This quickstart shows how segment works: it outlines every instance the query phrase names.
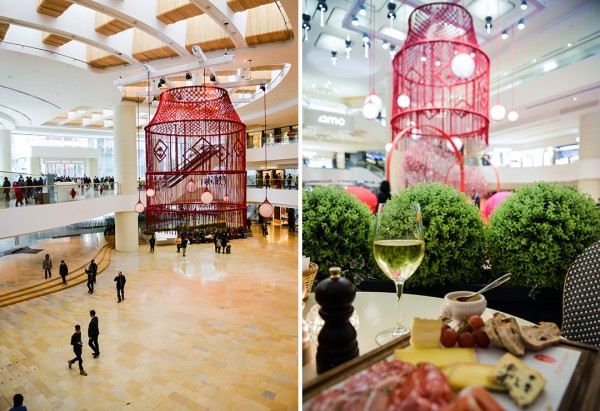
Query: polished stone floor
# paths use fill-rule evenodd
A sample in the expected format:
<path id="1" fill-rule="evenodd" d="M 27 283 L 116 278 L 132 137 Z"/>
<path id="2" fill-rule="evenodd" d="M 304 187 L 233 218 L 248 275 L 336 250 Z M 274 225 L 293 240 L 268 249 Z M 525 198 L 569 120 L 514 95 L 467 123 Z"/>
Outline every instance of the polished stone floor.
<path id="1" fill-rule="evenodd" d="M 176 253 L 174 246 L 157 246 L 154 254 L 149 254 L 147 245 L 141 243 L 137 253 L 112 252 L 110 266 L 99 275 L 94 295 L 88 294 L 85 284 L 0 309 L 0 409 L 9 409 L 14 393 L 23 393 L 28 410 L 298 410 L 297 318 L 298 314 L 298 236 L 276 226 L 270 228 L 268 238 L 261 237 L 259 225 L 254 225 L 254 237 L 232 241 L 232 254 L 216 254 L 211 244 L 193 244 L 188 247 L 186 257 Z M 41 266 L 44 254 L 50 253 L 54 263 L 53 277 L 58 274 L 59 259 L 65 259 L 70 267 L 86 264 L 104 244 L 102 233 L 40 241 L 31 247 L 43 250 L 36 254 L 17 254 L 0 257 L 0 294 L 45 280 Z M 84 344 L 83 359 L 88 376 L 79 375 L 76 363 L 70 371 L 66 362 L 74 356 L 69 342 L 75 324 L 81 324 L 84 343 L 86 342 L 90 308 L 96 310 L 100 327 L 100 358 L 94 359 L 90 348 Z M 118 304 L 113 279 L 119 269 L 126 275 L 125 301 Z"/>

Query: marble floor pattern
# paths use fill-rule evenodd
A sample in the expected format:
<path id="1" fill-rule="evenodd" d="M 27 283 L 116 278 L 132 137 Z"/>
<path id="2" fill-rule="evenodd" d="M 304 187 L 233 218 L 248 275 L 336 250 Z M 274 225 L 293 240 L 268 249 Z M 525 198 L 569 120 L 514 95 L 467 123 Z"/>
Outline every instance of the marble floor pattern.
<path id="1" fill-rule="evenodd" d="M 232 241 L 232 254 L 216 254 L 211 244 L 195 244 L 188 246 L 186 258 L 176 252 L 174 246 L 157 246 L 155 254 L 149 254 L 147 244 L 140 244 L 138 251 L 131 253 L 112 252 L 110 267 L 98 276 L 95 292 L 89 295 L 85 284 L 0 309 L 0 409 L 9 409 L 14 393 L 23 393 L 28 410 L 298 410 L 298 236 L 276 226 L 271 227 L 267 238 L 260 237 L 260 226 L 254 225 L 252 238 Z M 43 240 L 31 247 L 44 250 L 36 254 L 17 254 L 0 257 L 0 292 L 11 291 L 44 280 L 41 264 L 44 254 L 50 253 L 54 261 L 53 277 L 57 275 L 61 257 L 74 267 L 87 263 L 105 242 L 102 234 L 89 234 L 76 237 Z M 66 361 L 74 357 L 70 343 L 75 324 L 82 325 L 83 357 L 87 377 L 79 374 L 76 363 L 70 371 Z M 100 328 L 100 358 L 94 359 L 87 343 L 87 330 L 90 309 L 96 310 Z M 126 275 L 125 301 L 118 304 L 113 279 L 119 269 Z"/>

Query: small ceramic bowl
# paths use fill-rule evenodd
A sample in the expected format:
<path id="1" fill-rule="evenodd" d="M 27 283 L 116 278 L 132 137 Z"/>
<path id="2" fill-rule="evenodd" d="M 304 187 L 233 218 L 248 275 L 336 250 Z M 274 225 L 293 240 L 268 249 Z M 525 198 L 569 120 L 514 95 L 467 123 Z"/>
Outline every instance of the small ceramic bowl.
<path id="1" fill-rule="evenodd" d="M 456 292 L 451 292 L 445 295 L 442 310 L 442 315 L 446 317 L 450 317 L 458 321 L 468 318 L 473 315 L 481 315 L 487 307 L 487 301 L 483 295 L 478 295 L 474 301 L 462 302 L 456 300 L 456 298 L 473 293 L 469 291 L 454 291 Z"/>

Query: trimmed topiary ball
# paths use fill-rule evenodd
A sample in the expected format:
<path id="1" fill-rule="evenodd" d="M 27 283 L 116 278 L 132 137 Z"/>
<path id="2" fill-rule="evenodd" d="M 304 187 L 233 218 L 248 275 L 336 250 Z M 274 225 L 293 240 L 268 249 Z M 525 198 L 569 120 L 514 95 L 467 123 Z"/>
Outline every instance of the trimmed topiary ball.
<path id="1" fill-rule="evenodd" d="M 315 283 L 329 276 L 328 269 L 332 266 L 338 266 L 345 270 L 344 274 L 346 278 L 358 284 L 367 277 L 371 268 L 372 254 L 372 245 L 369 241 L 373 216 L 368 207 L 353 196 L 341 189 L 330 187 L 316 187 L 311 191 L 307 190 L 303 191 L 302 206 L 302 253 L 318 265 L 319 269 Z"/>
<path id="2" fill-rule="evenodd" d="M 520 188 L 497 207 L 490 217 L 490 226 L 488 232 L 488 245 L 493 274 L 498 276 L 507 272 L 513 273 L 510 284 L 531 287 L 550 287 L 562 290 L 567 271 L 576 258 L 581 252 L 600 238 L 600 214 L 594 202 L 590 197 L 578 192 L 575 188 L 540 182 L 533 185 Z"/>
<path id="3" fill-rule="evenodd" d="M 425 253 L 424 258 L 419 268 L 406 283 L 407 287 L 416 286 L 431 286 L 449 284 L 457 284 L 480 283 L 482 278 L 482 268 L 484 261 L 484 254 L 485 234 L 479 210 L 469 202 L 467 197 L 450 186 L 437 183 L 421 183 L 407 188 L 395 194 L 386 204 L 399 208 L 414 202 L 419 202 L 421 209 L 424 235 L 425 239 Z"/>

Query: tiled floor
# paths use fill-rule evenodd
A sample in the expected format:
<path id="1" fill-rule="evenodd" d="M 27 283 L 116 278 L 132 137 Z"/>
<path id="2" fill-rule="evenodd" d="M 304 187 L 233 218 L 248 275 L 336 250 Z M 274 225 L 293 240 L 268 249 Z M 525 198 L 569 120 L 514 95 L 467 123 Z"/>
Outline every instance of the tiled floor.
<path id="1" fill-rule="evenodd" d="M 267 239 L 261 237 L 256 224 L 254 237 L 232 241 L 232 255 L 216 254 L 211 244 L 196 244 L 189 246 L 185 258 L 171 246 L 157 246 L 154 254 L 148 253 L 148 245 L 143 245 L 134 253 L 112 252 L 110 267 L 99 276 L 95 294 L 89 295 L 84 284 L 56 293 L 0 309 L 0 409 L 8 409 L 15 393 L 22 393 L 29 410 L 183 410 L 296 410 L 298 406 L 297 323 L 298 305 L 297 236 L 277 227 L 271 228 Z M 42 241 L 33 247 L 45 249 L 37 254 L 19 254 L 0 257 L 0 293 L 44 280 L 41 262 L 45 253 L 52 254 L 55 267 L 52 276 L 57 275 L 61 257 L 74 267 L 87 263 L 103 243 L 103 236 L 99 234 Z M 101 356 L 94 360 L 91 349 L 85 344 L 83 356 L 87 377 L 79 375 L 76 363 L 70 371 L 66 361 L 74 356 L 69 342 L 75 324 L 82 324 L 83 339 L 86 343 L 90 309 L 95 309 L 99 318 Z M 113 279 L 119 269 L 127 276 L 124 302 L 118 304 Z"/>

